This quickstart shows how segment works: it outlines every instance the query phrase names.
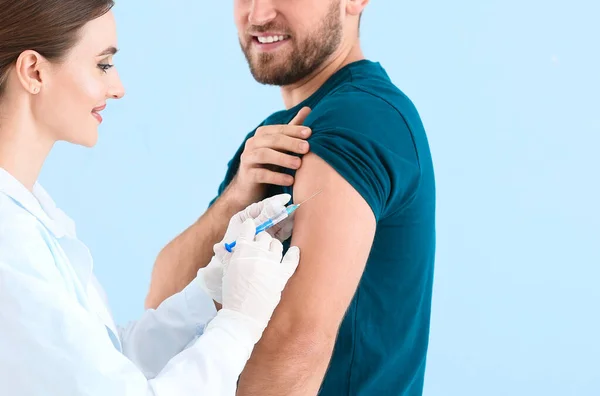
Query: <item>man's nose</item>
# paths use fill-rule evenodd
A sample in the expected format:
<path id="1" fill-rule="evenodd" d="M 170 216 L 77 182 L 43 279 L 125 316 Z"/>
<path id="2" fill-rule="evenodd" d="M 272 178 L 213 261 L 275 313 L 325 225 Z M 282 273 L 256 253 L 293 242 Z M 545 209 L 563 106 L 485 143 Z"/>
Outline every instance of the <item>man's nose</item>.
<path id="1" fill-rule="evenodd" d="M 248 20 L 251 25 L 260 26 L 264 25 L 275 19 L 277 13 L 272 0 L 252 0 Z"/>

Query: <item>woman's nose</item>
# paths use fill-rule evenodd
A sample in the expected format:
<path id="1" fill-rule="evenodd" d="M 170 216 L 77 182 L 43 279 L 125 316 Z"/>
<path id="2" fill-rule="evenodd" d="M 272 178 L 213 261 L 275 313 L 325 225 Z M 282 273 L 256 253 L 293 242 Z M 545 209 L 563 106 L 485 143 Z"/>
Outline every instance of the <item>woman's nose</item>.
<path id="1" fill-rule="evenodd" d="M 119 99 L 123 98 L 125 94 L 125 90 L 121 80 L 119 76 L 117 75 L 114 82 L 112 83 L 108 93 L 109 97 L 113 99 Z"/>

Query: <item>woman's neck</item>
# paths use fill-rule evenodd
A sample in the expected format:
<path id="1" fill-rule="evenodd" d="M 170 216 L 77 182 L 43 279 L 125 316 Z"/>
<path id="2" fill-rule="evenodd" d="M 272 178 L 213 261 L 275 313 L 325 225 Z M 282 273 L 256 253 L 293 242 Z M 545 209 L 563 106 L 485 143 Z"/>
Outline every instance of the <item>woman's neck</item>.
<path id="1" fill-rule="evenodd" d="M 4 169 L 25 186 L 28 190 L 32 191 L 35 184 L 38 179 L 42 167 L 48 155 L 55 142 L 43 137 L 38 127 L 31 116 L 18 111 L 11 111 L 9 116 L 3 116 L 4 111 L 0 111 L 0 167 Z"/>

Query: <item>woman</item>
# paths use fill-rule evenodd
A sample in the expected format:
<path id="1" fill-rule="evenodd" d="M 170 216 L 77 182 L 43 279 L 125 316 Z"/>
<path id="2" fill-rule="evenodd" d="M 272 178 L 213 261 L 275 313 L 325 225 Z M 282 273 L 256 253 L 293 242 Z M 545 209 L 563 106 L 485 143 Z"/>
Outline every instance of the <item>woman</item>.
<path id="1" fill-rule="evenodd" d="M 111 61 L 116 49 L 116 35 L 111 0 L 0 0 L 0 381 L 3 395 L 158 395 L 211 395 L 234 394 L 237 379 L 278 303 L 282 290 L 298 264 L 299 250 L 293 247 L 282 260 L 282 244 L 264 232 L 255 237 L 255 221 L 283 208 L 290 196 L 277 196 L 251 206 L 231 219 L 225 239 L 239 241 L 233 254 L 227 253 L 221 244 L 216 245 L 213 259 L 184 290 L 168 299 L 156 310 L 149 310 L 137 321 L 122 329 L 115 326 L 101 290 L 92 274 L 92 260 L 88 250 L 76 237 L 72 221 L 59 209 L 36 181 L 46 157 L 57 140 L 90 147 L 96 143 L 101 112 L 109 98 L 120 99 L 125 93 Z M 214 316 L 213 300 L 222 302 L 223 308 Z"/>

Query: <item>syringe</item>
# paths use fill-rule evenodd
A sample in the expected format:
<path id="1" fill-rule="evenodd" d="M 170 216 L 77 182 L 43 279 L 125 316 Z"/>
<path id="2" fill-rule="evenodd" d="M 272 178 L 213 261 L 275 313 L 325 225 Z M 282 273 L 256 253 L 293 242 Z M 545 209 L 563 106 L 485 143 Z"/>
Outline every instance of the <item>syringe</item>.
<path id="1" fill-rule="evenodd" d="M 255 235 L 268 229 L 272 227 L 286 219 L 302 205 L 319 194 L 323 190 L 319 190 L 311 196 L 305 200 L 298 204 L 292 204 L 287 206 L 283 211 L 276 215 L 270 218 L 261 224 L 256 227 Z M 223 244 L 228 252 L 232 252 L 232 250 L 236 245 L 236 241 L 231 242 Z"/>

